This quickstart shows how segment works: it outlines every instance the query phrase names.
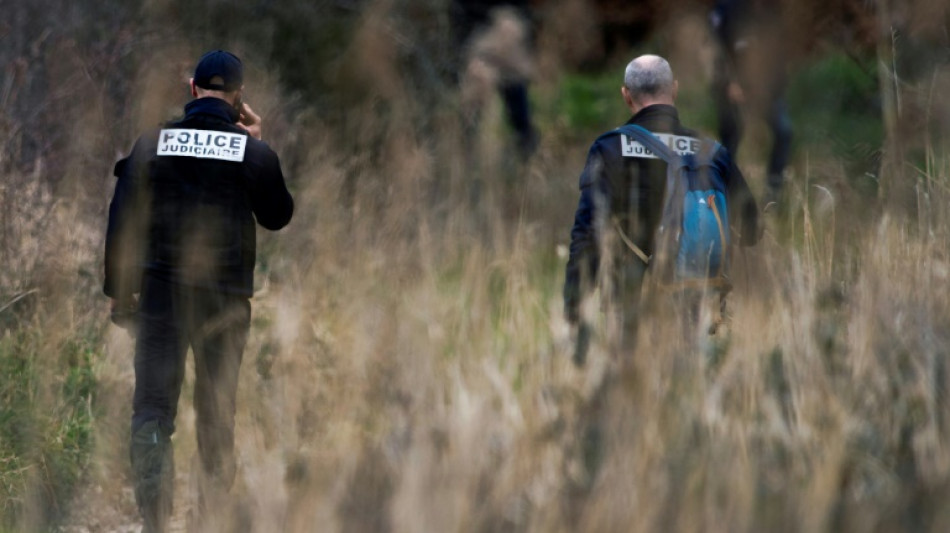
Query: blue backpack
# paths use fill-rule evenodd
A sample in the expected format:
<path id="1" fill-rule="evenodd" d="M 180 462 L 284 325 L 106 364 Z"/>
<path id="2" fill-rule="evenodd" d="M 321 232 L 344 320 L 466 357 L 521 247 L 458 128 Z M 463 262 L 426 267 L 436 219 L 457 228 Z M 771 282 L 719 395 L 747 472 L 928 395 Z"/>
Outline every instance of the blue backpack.
<path id="1" fill-rule="evenodd" d="M 677 154 L 659 138 L 648 130 L 638 125 L 626 124 L 610 133 L 621 133 L 640 143 L 647 150 L 667 163 L 666 185 L 662 215 L 655 236 L 655 248 L 653 257 L 648 259 L 651 270 L 660 277 L 660 281 L 673 287 L 703 286 L 728 290 L 729 283 L 726 274 L 726 263 L 729 234 L 726 184 L 711 162 L 720 145 L 709 141 L 701 143 L 701 149 L 693 153 Z M 621 237 L 630 245 L 629 241 L 621 232 Z"/>

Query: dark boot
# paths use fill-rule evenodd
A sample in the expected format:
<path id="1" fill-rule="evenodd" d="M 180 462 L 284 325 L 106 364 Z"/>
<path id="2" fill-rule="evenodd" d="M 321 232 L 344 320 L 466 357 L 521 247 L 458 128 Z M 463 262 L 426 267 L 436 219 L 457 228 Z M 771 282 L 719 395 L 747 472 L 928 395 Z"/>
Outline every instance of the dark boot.
<path id="1" fill-rule="evenodd" d="M 131 439 L 130 454 L 135 486 L 136 501 L 143 520 L 143 533 L 160 533 L 166 530 L 167 523 L 172 511 L 174 472 L 173 450 L 168 432 L 162 429 L 158 421 L 148 421 L 132 434 Z"/>

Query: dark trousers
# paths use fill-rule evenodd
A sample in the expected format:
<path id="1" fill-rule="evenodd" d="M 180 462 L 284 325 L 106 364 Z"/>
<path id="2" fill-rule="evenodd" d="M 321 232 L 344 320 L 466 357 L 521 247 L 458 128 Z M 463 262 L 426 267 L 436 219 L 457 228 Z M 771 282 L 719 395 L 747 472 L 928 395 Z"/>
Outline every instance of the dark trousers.
<path id="1" fill-rule="evenodd" d="M 783 188 L 783 172 L 789 161 L 793 131 L 783 93 L 780 89 L 774 89 L 762 103 L 752 104 L 750 111 L 764 119 L 772 134 L 772 145 L 766 170 L 767 187 L 776 193 Z M 727 83 L 717 83 L 714 88 L 720 139 L 735 161 L 739 145 L 744 132 L 743 109 L 728 97 Z"/>
<path id="2" fill-rule="evenodd" d="M 530 156 L 536 148 L 537 137 L 531 122 L 530 107 L 526 82 L 521 81 L 503 85 L 500 90 L 507 111 L 509 122 L 516 133 L 519 152 L 526 157 Z"/>
<path id="3" fill-rule="evenodd" d="M 234 423 L 236 392 L 241 361 L 250 325 L 250 301 L 245 297 L 201 288 L 189 287 L 146 275 L 142 287 L 135 358 L 135 386 L 132 422 L 132 459 L 138 482 L 147 477 L 173 471 L 173 464 L 155 464 L 141 468 L 136 466 L 136 453 L 147 454 L 141 448 L 141 431 L 158 431 L 151 440 L 169 447 L 168 439 L 174 431 L 177 406 L 185 373 L 186 355 L 189 347 L 193 350 L 195 367 L 194 402 L 198 448 L 201 466 L 199 493 L 203 498 L 228 491 L 235 477 L 234 444 Z M 173 461 L 169 453 L 160 455 L 165 463 Z"/>

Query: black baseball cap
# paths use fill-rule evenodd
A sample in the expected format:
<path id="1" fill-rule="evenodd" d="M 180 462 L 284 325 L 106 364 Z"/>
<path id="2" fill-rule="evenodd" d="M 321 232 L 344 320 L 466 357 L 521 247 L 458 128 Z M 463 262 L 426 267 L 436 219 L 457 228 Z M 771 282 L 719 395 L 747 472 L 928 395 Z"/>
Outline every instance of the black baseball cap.
<path id="1" fill-rule="evenodd" d="M 194 76 L 194 84 L 202 89 L 231 92 L 241 88 L 243 81 L 243 65 L 240 59 L 232 53 L 221 50 L 216 50 L 204 54 L 200 59 L 195 69 Z M 219 77 L 222 83 L 211 83 L 215 77 Z"/>

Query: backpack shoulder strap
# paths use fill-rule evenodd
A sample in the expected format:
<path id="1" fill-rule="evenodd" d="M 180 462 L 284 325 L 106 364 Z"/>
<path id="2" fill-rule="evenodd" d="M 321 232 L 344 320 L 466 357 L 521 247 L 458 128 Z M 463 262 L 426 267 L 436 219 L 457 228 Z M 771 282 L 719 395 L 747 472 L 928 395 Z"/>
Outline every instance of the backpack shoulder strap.
<path id="1" fill-rule="evenodd" d="M 702 138 L 701 150 L 697 152 L 697 156 L 701 156 L 703 161 L 704 161 L 708 164 L 712 164 L 716 158 L 717 155 L 722 146 L 719 142 L 709 138 Z"/>

